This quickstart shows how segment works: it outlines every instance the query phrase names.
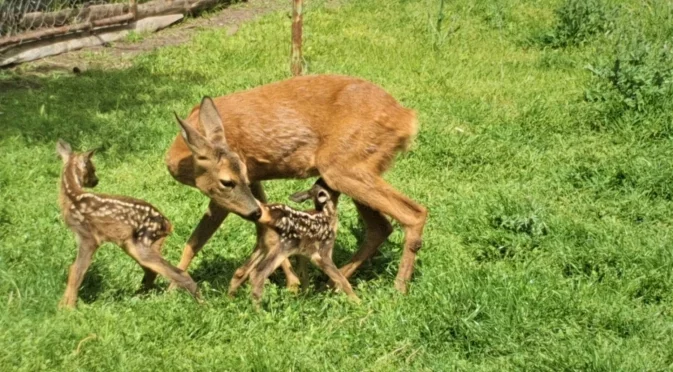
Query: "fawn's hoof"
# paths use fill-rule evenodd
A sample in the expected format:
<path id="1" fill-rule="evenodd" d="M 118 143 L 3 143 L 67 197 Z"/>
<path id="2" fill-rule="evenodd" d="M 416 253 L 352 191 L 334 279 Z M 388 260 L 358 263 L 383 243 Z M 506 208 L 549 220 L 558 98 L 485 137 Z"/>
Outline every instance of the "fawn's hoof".
<path id="1" fill-rule="evenodd" d="M 63 299 L 59 302 L 58 307 L 58 309 L 73 310 L 76 308 L 76 301 L 77 300 L 73 301 L 70 299 Z"/>
<path id="2" fill-rule="evenodd" d="M 299 281 L 295 282 L 294 281 L 292 282 L 288 282 L 286 286 L 286 289 L 292 293 L 294 294 L 298 294 L 300 290 L 301 286 L 300 282 Z"/>

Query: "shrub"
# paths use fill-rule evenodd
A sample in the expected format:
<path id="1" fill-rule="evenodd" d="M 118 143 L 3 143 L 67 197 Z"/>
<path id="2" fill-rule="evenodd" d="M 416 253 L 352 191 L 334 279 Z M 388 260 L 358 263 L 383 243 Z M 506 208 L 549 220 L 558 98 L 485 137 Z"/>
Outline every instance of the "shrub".
<path id="1" fill-rule="evenodd" d="M 625 111 L 644 112 L 648 110 L 657 110 L 667 106 L 673 98 L 673 51 L 670 44 L 646 41 L 641 37 L 635 37 L 623 43 L 619 43 L 614 56 L 596 65 L 587 66 L 594 76 L 590 88 L 586 90 L 585 97 L 588 102 L 606 102 L 606 108 L 615 115 Z"/>
<path id="2" fill-rule="evenodd" d="M 612 30 L 614 15 L 614 11 L 605 4 L 604 0 L 566 0 L 561 7 L 555 11 L 558 21 L 553 29 L 541 37 L 542 43 L 557 48 L 566 47 L 572 45 L 581 45 L 589 41 L 594 35 L 606 32 Z"/>

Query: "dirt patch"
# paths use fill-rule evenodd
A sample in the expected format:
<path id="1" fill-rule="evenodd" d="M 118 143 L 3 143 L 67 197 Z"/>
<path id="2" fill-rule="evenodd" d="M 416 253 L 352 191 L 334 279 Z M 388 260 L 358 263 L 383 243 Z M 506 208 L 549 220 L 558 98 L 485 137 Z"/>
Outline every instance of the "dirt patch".
<path id="1" fill-rule="evenodd" d="M 137 40 L 126 39 L 112 44 L 83 49 L 22 64 L 9 68 L 12 72 L 25 76 L 38 76 L 54 72 L 69 73 L 78 73 L 92 68 L 101 69 L 124 68 L 130 66 L 134 57 L 142 53 L 166 46 L 178 45 L 189 41 L 198 30 L 226 28 L 229 35 L 233 35 L 238 29 L 239 25 L 271 12 L 284 9 L 291 10 L 289 1 L 269 0 L 248 0 L 229 5 L 219 10 L 205 12 L 194 18 L 190 18 L 170 27 L 155 33 L 139 36 Z M 4 81 L 0 80 L 0 89 L 15 89 L 36 88 L 22 79 L 12 79 Z"/>

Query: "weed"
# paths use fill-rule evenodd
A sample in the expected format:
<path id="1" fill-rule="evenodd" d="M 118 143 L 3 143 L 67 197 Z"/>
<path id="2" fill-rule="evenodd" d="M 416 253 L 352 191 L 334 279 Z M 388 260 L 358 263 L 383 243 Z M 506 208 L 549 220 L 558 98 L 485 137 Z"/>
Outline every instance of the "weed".
<path id="1" fill-rule="evenodd" d="M 592 87 L 586 91 L 585 98 L 591 102 L 604 102 L 610 110 L 619 112 L 627 110 L 632 110 L 643 113 L 649 110 L 660 110 L 670 106 L 670 102 L 673 97 L 673 48 L 668 42 L 660 43 L 654 43 L 641 37 L 633 37 L 618 43 L 614 58 L 597 66 L 589 65 L 589 69 L 594 77 Z"/>
<path id="2" fill-rule="evenodd" d="M 595 35 L 607 32 L 612 29 L 614 20 L 614 10 L 603 0 L 565 0 L 563 4 L 555 11 L 557 18 L 557 23 L 553 29 L 540 37 L 541 42 L 554 48 L 561 48 L 569 46 L 582 45 L 590 41 Z"/>

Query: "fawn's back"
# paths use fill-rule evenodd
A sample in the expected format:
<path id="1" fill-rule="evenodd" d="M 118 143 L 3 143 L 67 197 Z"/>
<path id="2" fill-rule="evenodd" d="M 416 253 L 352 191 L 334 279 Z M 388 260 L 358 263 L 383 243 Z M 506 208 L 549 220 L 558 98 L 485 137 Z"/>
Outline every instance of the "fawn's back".
<path id="1" fill-rule="evenodd" d="M 94 193 L 85 191 L 83 187 L 95 187 L 98 182 L 93 164 L 90 158 L 93 153 L 71 153 L 65 160 L 61 180 L 61 191 L 59 195 L 59 201 L 64 219 L 69 227 L 80 234 L 92 237 L 99 242 L 109 241 L 120 245 L 130 238 L 148 244 L 170 234 L 172 230 L 172 224 L 155 207 L 145 201 L 129 197 Z"/>

